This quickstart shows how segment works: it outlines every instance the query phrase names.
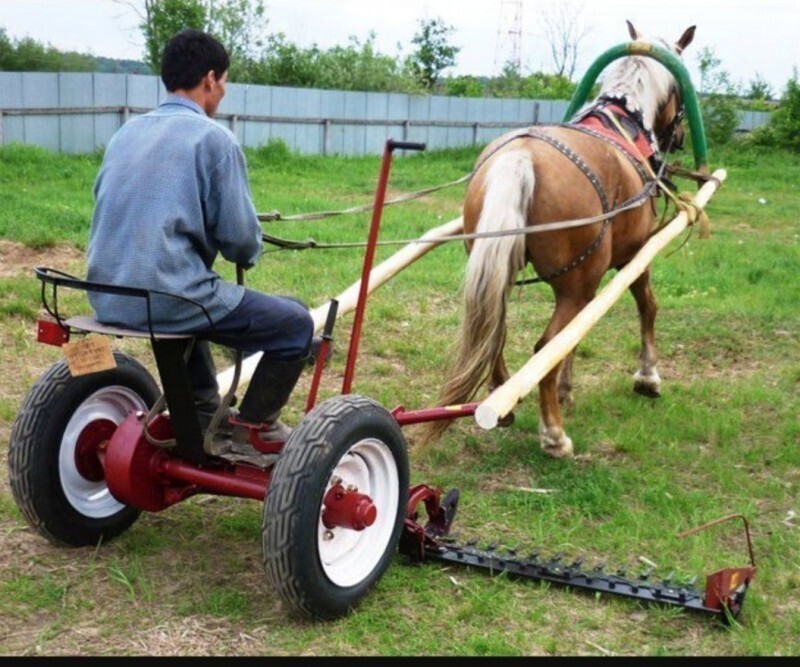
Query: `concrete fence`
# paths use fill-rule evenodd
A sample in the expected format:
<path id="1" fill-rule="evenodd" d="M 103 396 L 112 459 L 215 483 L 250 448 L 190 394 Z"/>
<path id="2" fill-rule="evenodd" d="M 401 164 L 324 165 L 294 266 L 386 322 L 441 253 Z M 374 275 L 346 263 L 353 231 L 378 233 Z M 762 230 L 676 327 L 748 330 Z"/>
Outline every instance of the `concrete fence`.
<path id="1" fill-rule="evenodd" d="M 532 125 L 561 122 L 569 101 L 471 98 L 323 90 L 238 84 L 229 84 L 216 120 L 233 131 L 243 146 L 257 147 L 279 138 L 292 150 L 303 154 L 344 155 L 380 154 L 387 138 L 427 143 L 429 150 L 487 143 L 508 130 Z M 15 143 L 32 144 L 63 153 L 89 153 L 104 147 L 117 129 L 131 117 L 145 113 L 159 104 L 167 95 L 162 83 L 157 76 L 98 73 L 40 73 L 0 72 L 0 145 Z M 749 131 L 768 121 L 769 113 L 743 112 L 740 116 L 740 131 Z"/>

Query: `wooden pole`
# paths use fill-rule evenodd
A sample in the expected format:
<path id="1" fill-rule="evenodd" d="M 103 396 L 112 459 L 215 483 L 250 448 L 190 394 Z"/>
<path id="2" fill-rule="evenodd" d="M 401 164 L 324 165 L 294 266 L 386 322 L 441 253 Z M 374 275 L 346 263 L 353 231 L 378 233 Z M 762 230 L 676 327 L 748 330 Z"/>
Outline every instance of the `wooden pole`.
<path id="1" fill-rule="evenodd" d="M 562 360 L 569 354 L 591 329 L 651 263 L 655 256 L 685 229 L 689 223 L 688 214 L 682 211 L 666 226 L 646 243 L 628 264 L 620 270 L 601 292 L 552 339 L 540 350 L 512 377 L 488 396 L 475 410 L 474 417 L 479 426 L 485 429 L 493 429 L 501 418 L 505 416 Z M 726 170 L 717 170 L 712 176 L 713 180 L 706 182 L 694 197 L 693 205 L 702 210 L 727 176 Z"/>
<path id="2" fill-rule="evenodd" d="M 440 244 L 441 242 L 433 242 L 434 239 L 442 239 L 460 233 L 463 228 L 463 219 L 459 217 L 426 232 L 420 239 L 409 244 L 373 268 L 369 275 L 368 294 L 372 293 L 406 267 Z M 361 281 L 360 279 L 335 298 L 339 303 L 337 314 L 337 319 L 354 310 L 357 304 Z M 242 364 L 239 386 L 244 386 L 249 382 L 261 357 L 261 353 L 257 353 L 246 358 Z M 324 326 L 331 302 L 329 301 L 311 310 L 315 332 L 320 331 Z M 234 366 L 217 374 L 220 394 L 224 396 L 230 388 L 234 374 Z"/>

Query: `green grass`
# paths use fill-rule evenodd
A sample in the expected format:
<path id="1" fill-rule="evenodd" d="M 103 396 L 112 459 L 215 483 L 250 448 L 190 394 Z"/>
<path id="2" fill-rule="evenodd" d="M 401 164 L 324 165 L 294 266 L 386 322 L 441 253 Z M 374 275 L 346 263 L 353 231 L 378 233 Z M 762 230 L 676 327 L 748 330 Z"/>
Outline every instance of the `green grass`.
<path id="1" fill-rule="evenodd" d="M 331 623 L 307 623 L 288 617 L 262 575 L 260 546 L 261 504 L 239 499 L 195 497 L 156 514 L 144 514 L 125 535 L 97 549 L 59 550 L 29 531 L 12 499 L 5 468 L 0 466 L 0 648 L 3 654 L 446 656 L 628 655 L 633 656 L 798 655 L 800 638 L 800 521 L 786 518 L 800 509 L 800 291 L 796 285 L 800 257 L 800 156 L 739 146 L 711 151 L 711 167 L 728 169 L 728 178 L 708 207 L 712 238 L 678 239 L 653 262 L 654 290 L 660 308 L 656 328 L 664 395 L 652 402 L 630 391 L 638 354 L 638 323 L 633 299 L 626 294 L 580 343 L 574 367 L 576 405 L 565 421 L 579 458 L 556 462 L 538 451 L 536 390 L 517 407 L 514 427 L 482 432 L 471 419 L 458 420 L 434 448 L 410 451 L 412 482 L 462 490 L 455 529 L 462 534 L 608 562 L 608 567 L 656 562 L 658 574 L 707 575 L 716 569 L 748 562 L 742 522 L 729 522 L 679 540 L 676 534 L 729 514 L 744 514 L 750 523 L 758 572 L 739 622 L 727 629 L 708 617 L 439 565 L 411 566 L 400 556 L 354 614 Z M 0 237 L 16 248 L 0 275 L 1 325 L 0 450 L 6 451 L 11 423 L 29 386 L 61 353 L 33 342 L 40 292 L 30 266 L 52 264 L 81 276 L 99 156 L 69 157 L 21 147 L 0 148 Z M 460 318 L 458 292 L 465 259 L 460 242 L 435 249 L 370 296 L 353 389 L 391 408 L 432 406 Z M 277 209 L 287 216 L 372 203 L 381 159 L 289 156 L 273 148 L 247 152 L 253 193 L 259 213 Z M 316 307 L 359 279 L 363 248 L 267 252 L 246 278 L 252 288 L 297 296 Z M 477 150 L 466 149 L 397 157 L 392 164 L 389 197 L 456 180 L 471 169 Z M 459 215 L 464 188 L 458 186 L 384 210 L 380 239 L 408 240 Z M 512 371 L 524 365 L 551 312 L 549 288 L 533 285 L 514 293 L 510 307 L 507 361 Z M 276 236 L 327 243 L 364 241 L 371 217 L 368 212 L 313 221 L 266 223 L 265 231 Z M 318 400 L 339 394 L 352 320 L 348 315 L 337 324 L 334 355 Z M 305 375 L 286 413 L 293 423 L 301 418 L 310 378 Z M 119 343 L 153 369 L 148 349 L 134 340 Z M 70 312 L 86 309 L 81 296 L 65 294 L 60 302 Z M 398 251 L 389 245 L 378 249 L 377 262 Z M 218 268 L 230 278 L 234 270 L 223 263 Z"/>

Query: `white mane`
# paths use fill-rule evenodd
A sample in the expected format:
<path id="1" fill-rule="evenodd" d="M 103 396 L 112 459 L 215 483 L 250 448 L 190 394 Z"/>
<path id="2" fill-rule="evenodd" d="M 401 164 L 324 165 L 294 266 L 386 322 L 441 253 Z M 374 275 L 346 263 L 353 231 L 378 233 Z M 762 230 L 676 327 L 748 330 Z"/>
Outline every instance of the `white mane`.
<path id="1" fill-rule="evenodd" d="M 659 106 L 668 99 L 670 89 L 674 82 L 673 76 L 666 68 L 653 58 L 638 56 L 632 56 L 619 59 L 606 75 L 601 86 L 600 95 L 607 95 L 617 97 L 626 97 L 629 104 L 641 110 L 643 120 L 647 129 L 652 129 Z M 663 40 L 658 40 L 659 45 L 676 54 L 676 48 Z"/>

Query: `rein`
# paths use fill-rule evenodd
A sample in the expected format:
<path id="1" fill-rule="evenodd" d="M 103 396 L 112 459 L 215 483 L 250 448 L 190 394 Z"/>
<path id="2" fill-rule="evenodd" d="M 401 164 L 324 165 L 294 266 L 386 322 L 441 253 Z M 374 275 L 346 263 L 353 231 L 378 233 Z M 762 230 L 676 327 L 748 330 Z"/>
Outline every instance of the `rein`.
<path id="1" fill-rule="evenodd" d="M 571 123 L 554 126 L 583 132 L 610 143 L 623 151 L 642 178 L 643 186 L 639 192 L 618 206 L 609 209 L 604 193 L 593 175 L 577 156 L 556 140 L 530 127 L 509 137 L 490 151 L 473 170 L 456 180 L 385 201 L 384 206 L 420 198 L 426 195 L 470 180 L 495 153 L 510 143 L 522 138 L 534 138 L 546 141 L 558 149 L 578 166 L 599 193 L 603 207 L 603 214 L 585 218 L 554 222 L 518 230 L 506 230 L 452 235 L 445 238 L 429 239 L 420 238 L 376 241 L 379 246 L 408 245 L 414 243 L 442 243 L 512 235 L 541 233 L 567 229 L 603 222 L 603 226 L 594 241 L 570 263 L 548 276 L 520 281 L 516 284 L 527 284 L 552 280 L 580 264 L 599 247 L 611 221 L 617 214 L 640 207 L 654 196 L 656 186 L 672 201 L 678 210 L 684 210 L 691 216 L 690 205 L 687 201 L 674 195 L 664 177 L 665 170 L 677 175 L 686 175 L 698 179 L 706 176 L 675 167 L 668 168 L 665 160 L 660 162 L 658 172 L 654 170 L 648 159 L 644 158 L 636 145 L 614 114 L 605 114 L 620 134 L 632 147 L 639 160 L 616 141 L 590 128 Z M 275 246 L 275 250 L 334 249 L 365 247 L 365 242 L 320 243 L 312 238 L 301 241 L 288 240 L 263 233 L 262 240 Z M 297 221 L 321 219 L 346 214 L 370 211 L 374 205 L 369 204 L 341 210 L 286 216 L 277 211 L 257 215 L 260 221 Z M 674 141 L 674 134 L 682 118 L 682 107 L 679 96 L 679 114 L 658 136 L 659 141 L 668 133 L 667 152 Z M 701 238 L 707 235 L 707 216 L 700 216 L 702 227 Z M 666 207 L 661 223 L 651 234 L 656 234 L 664 225 Z M 633 115 L 637 125 L 645 126 Z M 654 134 L 645 130 L 646 137 Z"/>
<path id="2" fill-rule="evenodd" d="M 261 222 L 280 221 L 300 221 L 321 219 L 341 215 L 369 211 L 373 209 L 373 204 L 366 204 L 336 211 L 325 211 L 321 212 L 288 216 L 284 216 L 278 211 L 273 211 L 263 214 L 258 214 L 257 217 Z M 393 199 L 384 201 L 384 206 L 391 205 L 419 198 L 440 190 L 460 184 L 470 179 L 474 175 L 474 171 L 465 175 L 454 181 L 397 197 Z"/>
<path id="3" fill-rule="evenodd" d="M 519 230 L 506 230 L 452 235 L 442 239 L 426 239 L 420 238 L 385 241 L 378 240 L 375 244 L 380 246 L 407 245 L 413 243 L 442 243 L 512 235 L 542 233 L 573 228 L 608 221 L 617 214 L 640 207 L 653 196 L 654 183 L 648 182 L 643 178 L 645 185 L 638 193 L 615 208 L 608 209 L 602 188 L 598 190 L 604 209 L 603 215 L 543 224 L 536 227 L 529 227 Z M 492 156 L 511 142 L 525 138 L 537 138 L 550 142 L 557 141 L 530 127 L 507 138 L 491 150 L 471 172 L 452 182 L 413 193 L 385 202 L 385 205 L 418 198 L 430 193 L 468 181 L 475 175 Z M 271 252 L 287 249 L 297 250 L 306 249 L 334 249 L 364 247 L 364 242 L 319 243 L 312 238 L 304 241 L 295 241 L 283 239 L 263 233 L 261 239 L 277 248 Z M 319 219 L 345 214 L 372 210 L 373 205 L 364 205 L 342 210 L 284 217 L 278 211 L 257 215 L 260 221 L 290 221 Z M 567 125 L 555 125 L 555 127 L 572 127 Z M 598 184 L 588 176 L 597 189 Z M 606 230 L 605 224 L 601 234 Z M 585 169 L 580 169 L 586 174 Z"/>

